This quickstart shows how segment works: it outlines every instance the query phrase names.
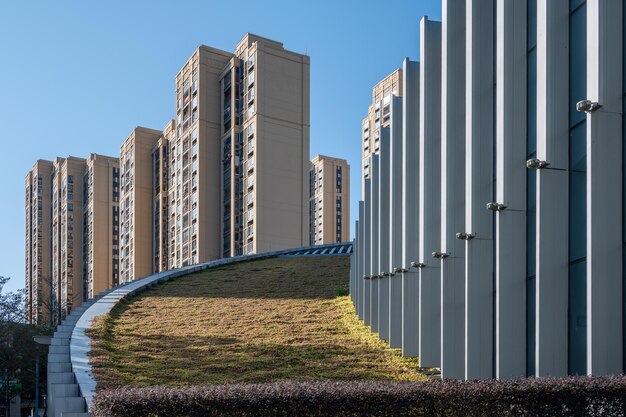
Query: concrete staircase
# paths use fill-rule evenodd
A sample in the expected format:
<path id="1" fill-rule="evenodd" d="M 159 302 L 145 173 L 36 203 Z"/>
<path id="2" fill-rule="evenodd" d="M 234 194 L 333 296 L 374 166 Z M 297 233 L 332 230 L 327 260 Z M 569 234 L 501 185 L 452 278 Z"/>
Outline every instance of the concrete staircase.
<path id="1" fill-rule="evenodd" d="M 89 417 L 85 400 L 81 392 L 72 368 L 70 349 L 70 343 L 74 327 L 83 313 L 93 304 L 106 295 L 110 291 L 107 291 L 87 301 L 77 308 L 71 311 L 70 315 L 58 326 L 51 340 L 48 353 L 47 385 L 48 399 L 48 417 Z"/>

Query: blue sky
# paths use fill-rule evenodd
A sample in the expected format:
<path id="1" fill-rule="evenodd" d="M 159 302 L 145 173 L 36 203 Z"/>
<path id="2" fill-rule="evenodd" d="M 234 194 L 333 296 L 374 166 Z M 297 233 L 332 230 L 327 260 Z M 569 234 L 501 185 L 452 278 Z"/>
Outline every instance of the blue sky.
<path id="1" fill-rule="evenodd" d="M 0 209 L 0 275 L 12 277 L 7 289 L 23 288 L 24 274 L 24 177 L 35 160 L 71 155 L 83 157 L 92 152 L 117 156 L 121 144 L 133 127 L 139 125 L 160 129 L 173 116 L 174 104 L 173 94 L 175 74 L 197 46 L 204 44 L 231 51 L 246 31 L 283 42 L 287 49 L 311 55 L 311 155 L 321 153 L 348 159 L 351 166 L 352 224 L 360 192 L 360 121 L 366 113 L 373 85 L 399 66 L 405 56 L 417 60 L 419 56 L 419 20 L 424 15 L 439 21 L 441 14 L 440 0 L 356 1 L 174 1 L 77 1 L 57 0 L 53 1 L 0 1 L 0 141 L 5 151 L 0 170 L 4 197 Z"/>

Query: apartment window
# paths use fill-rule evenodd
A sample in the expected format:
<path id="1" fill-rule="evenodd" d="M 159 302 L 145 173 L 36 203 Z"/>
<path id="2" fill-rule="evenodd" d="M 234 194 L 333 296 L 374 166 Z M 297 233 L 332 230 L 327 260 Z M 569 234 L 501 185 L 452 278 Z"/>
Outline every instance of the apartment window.
<path id="1" fill-rule="evenodd" d="M 342 173 L 342 168 L 341 166 L 337 166 L 336 169 L 336 191 L 337 193 L 341 193 L 342 191 L 342 181 L 341 177 Z"/>

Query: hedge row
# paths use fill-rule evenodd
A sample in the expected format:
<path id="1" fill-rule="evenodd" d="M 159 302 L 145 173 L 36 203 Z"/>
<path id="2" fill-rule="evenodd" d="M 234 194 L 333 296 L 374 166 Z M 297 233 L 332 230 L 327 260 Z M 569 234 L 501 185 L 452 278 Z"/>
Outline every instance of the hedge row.
<path id="1" fill-rule="evenodd" d="M 182 388 L 129 388 L 98 392 L 94 400 L 92 412 L 93 417 L 198 417 L 202 416 L 231 417 L 258 417 L 273 416 L 296 417 L 325 416 L 550 416 L 626 416 L 626 377 L 607 377 L 530 378 L 507 381 L 463 381 L 395 382 L 289 382 L 262 384 L 235 384 Z"/>

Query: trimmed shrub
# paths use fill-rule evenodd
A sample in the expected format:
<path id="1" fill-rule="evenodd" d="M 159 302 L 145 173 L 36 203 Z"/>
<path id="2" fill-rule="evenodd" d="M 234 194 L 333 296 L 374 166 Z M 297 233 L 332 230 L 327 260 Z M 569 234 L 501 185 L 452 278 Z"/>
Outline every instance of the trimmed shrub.
<path id="1" fill-rule="evenodd" d="M 626 376 L 606 377 L 531 378 L 506 381 L 457 381 L 451 380 L 420 382 L 323 382 L 285 382 L 261 384 L 231 384 L 211 386 L 180 388 L 155 387 L 119 389 L 97 392 L 91 412 L 94 417 L 202 417 L 208 416 L 225 417 L 254 417 L 369 416 L 391 417 L 402 416 L 518 416 L 626 416 Z"/>

